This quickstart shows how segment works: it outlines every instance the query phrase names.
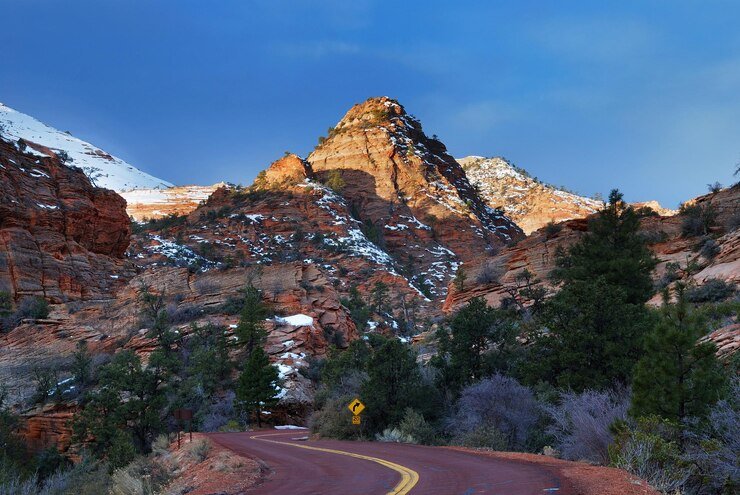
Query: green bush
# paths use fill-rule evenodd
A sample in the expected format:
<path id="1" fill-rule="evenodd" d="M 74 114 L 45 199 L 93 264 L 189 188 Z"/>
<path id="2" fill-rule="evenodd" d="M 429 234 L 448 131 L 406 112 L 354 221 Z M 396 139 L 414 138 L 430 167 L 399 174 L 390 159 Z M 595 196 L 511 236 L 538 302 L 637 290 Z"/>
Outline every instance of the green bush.
<path id="1" fill-rule="evenodd" d="M 203 462 L 207 458 L 209 453 L 211 449 L 211 442 L 206 439 L 200 439 L 193 442 L 188 450 L 189 456 L 198 463 Z"/>
<path id="2" fill-rule="evenodd" d="M 456 445 L 474 448 L 482 448 L 501 451 L 506 450 L 507 442 L 506 436 L 495 427 L 488 425 L 483 425 L 472 430 L 463 432 L 453 437 L 451 444 Z"/>
<path id="3" fill-rule="evenodd" d="M 411 443 L 430 445 L 435 444 L 437 439 L 437 433 L 434 427 L 426 421 L 423 415 L 411 408 L 407 408 L 402 420 L 398 425 L 398 430 L 404 435 L 412 439 Z"/>
<path id="4" fill-rule="evenodd" d="M 703 285 L 697 287 L 693 287 L 687 290 L 686 297 L 689 302 L 695 303 L 718 302 L 727 299 L 735 294 L 736 288 L 734 283 L 729 282 L 719 279 L 707 279 Z"/>

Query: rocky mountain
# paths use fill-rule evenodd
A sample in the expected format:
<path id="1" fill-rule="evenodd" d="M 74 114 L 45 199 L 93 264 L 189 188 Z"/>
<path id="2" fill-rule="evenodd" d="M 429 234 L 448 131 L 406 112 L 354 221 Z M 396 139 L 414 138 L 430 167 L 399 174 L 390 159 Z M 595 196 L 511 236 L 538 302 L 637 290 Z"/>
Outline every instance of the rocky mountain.
<path id="1" fill-rule="evenodd" d="M 20 139 L 27 145 L 28 151 L 40 157 L 57 155 L 60 151 L 66 153 L 68 163 L 80 168 L 95 185 L 120 192 L 135 189 L 167 188 L 172 186 L 172 184 L 152 176 L 136 168 L 123 160 L 111 155 L 89 143 L 74 137 L 67 132 L 60 131 L 22 113 L 0 103 L 0 135 L 16 141 Z"/>
<path id="2" fill-rule="evenodd" d="M 600 209 L 603 202 L 574 194 L 541 182 L 532 177 L 523 170 L 515 167 L 502 157 L 487 158 L 478 156 L 468 156 L 456 160 L 461 164 L 471 183 L 479 190 L 481 195 L 491 207 L 500 209 L 520 226 L 527 235 L 551 222 L 559 222 L 576 218 L 583 218 L 594 213 Z"/>
<path id="3" fill-rule="evenodd" d="M 653 274 L 656 286 L 660 287 L 680 279 L 697 286 L 702 286 L 716 279 L 740 285 L 740 183 L 729 188 L 697 198 L 687 203 L 711 209 L 714 219 L 711 232 L 713 239 L 701 234 L 686 234 L 685 229 L 687 214 L 676 214 L 667 216 L 651 215 L 643 217 L 641 221 L 641 230 L 659 262 Z M 453 312 L 475 296 L 483 297 L 492 305 L 497 305 L 511 294 L 507 291 L 518 284 L 517 277 L 527 270 L 551 292 L 557 289 L 548 283 L 548 275 L 555 266 L 556 253 L 560 249 L 566 249 L 588 232 L 588 218 L 565 221 L 553 227 L 541 228 L 517 244 L 507 247 L 471 271 L 462 292 L 451 286 L 443 307 L 445 312 Z M 722 353 L 726 355 L 740 347 L 738 328 L 736 324 L 727 329 L 718 329 L 713 335 Z M 661 305 L 661 296 L 657 295 L 649 302 L 654 305 Z"/>
<path id="4" fill-rule="evenodd" d="M 368 100 L 351 108 L 307 159 L 318 178 L 325 181 L 337 176 L 344 185 L 341 192 L 355 213 L 357 219 L 377 232 L 378 242 L 399 263 L 410 262 L 421 274 L 440 266 L 446 252 L 450 263 L 476 263 L 482 254 L 494 250 L 506 243 L 524 237 L 521 229 L 500 211 L 487 206 L 470 183 L 462 168 L 447 152 L 443 143 L 425 135 L 419 122 L 407 113 L 399 103 L 385 96 Z M 454 272 L 452 267 L 441 276 L 440 281 Z"/>
<path id="5" fill-rule="evenodd" d="M 176 186 L 164 189 L 160 188 L 150 189 L 137 189 L 118 193 L 127 201 L 127 212 L 129 216 L 138 221 L 161 218 L 170 215 L 186 215 L 198 207 L 200 203 L 206 200 L 215 190 L 227 184 L 221 183 L 208 186 L 199 186 L 195 185 L 183 186 Z"/>
<path id="6" fill-rule="evenodd" d="M 8 291 L 16 298 L 27 296 L 41 296 L 52 302 L 59 302 L 70 299 L 89 299 L 96 298 L 112 289 L 116 284 L 123 267 L 123 256 L 129 244 L 130 226 L 125 210 L 125 201 L 112 191 L 93 187 L 80 170 L 64 166 L 57 156 L 48 151 L 49 155 L 11 141 L 0 139 L 0 290 Z"/>

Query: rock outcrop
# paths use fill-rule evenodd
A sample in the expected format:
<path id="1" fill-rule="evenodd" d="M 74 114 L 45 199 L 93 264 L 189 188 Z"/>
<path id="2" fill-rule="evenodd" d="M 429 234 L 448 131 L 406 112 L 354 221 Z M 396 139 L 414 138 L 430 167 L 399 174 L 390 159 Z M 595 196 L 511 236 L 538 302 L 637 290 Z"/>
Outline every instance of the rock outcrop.
<path id="1" fill-rule="evenodd" d="M 399 103 L 386 97 L 368 100 L 351 108 L 325 139 L 307 159 L 319 180 L 328 181 L 338 174 L 343 184 L 341 193 L 359 220 L 377 233 L 377 242 L 399 263 L 411 262 L 434 286 L 453 275 L 458 262 L 477 263 L 484 253 L 493 251 L 506 243 L 524 237 L 521 229 L 501 212 L 487 206 L 470 183 L 462 168 L 447 152 L 443 142 L 425 135 L 419 122 L 407 113 Z M 441 252 L 448 253 L 454 266 L 445 273 L 432 275 L 429 271 L 438 271 Z"/>
<path id="2" fill-rule="evenodd" d="M 147 189 L 138 189 L 119 193 L 127 202 L 126 211 L 130 217 L 138 221 L 161 218 L 171 215 L 186 215 L 193 211 L 217 189 L 226 186 L 223 182 L 209 186 L 180 186 L 167 188 Z"/>
<path id="3" fill-rule="evenodd" d="M 100 297 L 114 287 L 125 270 L 123 256 L 129 244 L 130 224 L 125 209 L 125 201 L 113 191 L 93 187 L 81 170 L 65 166 L 52 151 L 30 143 L 0 140 L 0 290 L 9 290 L 16 299 L 25 296 L 42 296 L 53 302 L 71 299 L 87 299 Z"/>
<path id="4" fill-rule="evenodd" d="M 740 214 L 740 184 L 714 193 L 697 198 L 691 202 L 704 207 L 710 206 L 717 215 L 712 230 L 716 247 L 715 253 L 710 256 L 702 252 L 701 247 L 709 239 L 704 236 L 687 236 L 682 234 L 682 225 L 686 217 L 680 214 L 672 216 L 648 216 L 641 219 L 641 229 L 659 262 L 653 274 L 656 281 L 664 278 L 669 270 L 675 272 L 673 280 L 680 277 L 699 286 L 714 278 L 733 283 L 740 283 L 740 235 L 737 219 Z M 518 274 L 527 269 L 548 286 L 547 277 L 555 265 L 555 254 L 558 248 L 566 249 L 588 231 L 588 219 L 564 221 L 553 228 L 543 228 L 534 232 L 524 240 L 503 250 L 483 265 L 470 271 L 469 280 L 461 292 L 451 287 L 443 308 L 447 312 L 453 311 L 472 298 L 478 296 L 484 297 L 491 305 L 498 305 L 507 294 L 506 287 L 513 285 Z M 655 305 L 661 304 L 661 297 L 657 294 L 650 302 Z M 495 274 L 494 278 L 483 271 L 487 269 Z M 490 267 L 500 267 L 491 271 Z M 686 270 L 690 264 L 692 269 Z"/>

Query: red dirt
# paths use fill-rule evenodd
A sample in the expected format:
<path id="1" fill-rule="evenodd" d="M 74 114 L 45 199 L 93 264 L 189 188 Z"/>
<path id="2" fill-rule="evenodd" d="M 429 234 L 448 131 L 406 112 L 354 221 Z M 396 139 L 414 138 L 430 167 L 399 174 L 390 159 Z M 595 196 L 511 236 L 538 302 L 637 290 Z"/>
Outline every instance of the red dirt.
<path id="1" fill-rule="evenodd" d="M 649 486 L 648 483 L 623 470 L 614 468 L 587 464 L 582 462 L 573 462 L 535 454 L 483 451 L 454 447 L 450 447 L 451 450 L 466 451 L 497 459 L 506 459 L 535 464 L 546 468 L 555 474 L 558 478 L 566 480 L 573 490 L 573 495 L 660 495 L 658 491 Z"/>

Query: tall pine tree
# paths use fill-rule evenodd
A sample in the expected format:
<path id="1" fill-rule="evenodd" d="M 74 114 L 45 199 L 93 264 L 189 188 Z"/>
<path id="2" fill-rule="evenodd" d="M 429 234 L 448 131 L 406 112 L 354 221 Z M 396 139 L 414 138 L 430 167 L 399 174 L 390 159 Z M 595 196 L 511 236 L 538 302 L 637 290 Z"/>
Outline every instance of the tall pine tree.
<path id="1" fill-rule="evenodd" d="M 525 373 L 531 382 L 544 381 L 557 386 L 568 387 L 578 391 L 590 388 L 602 389 L 617 384 L 626 384 L 630 381 L 634 364 L 640 356 L 642 338 L 651 325 L 650 314 L 644 305 L 654 292 L 650 273 L 657 262 L 639 233 L 639 218 L 617 190 L 613 190 L 605 207 L 589 224 L 589 232 L 567 252 L 559 255 L 556 268 L 551 275 L 552 281 L 561 286 L 559 292 L 547 302 L 542 312 L 540 329 L 532 336 L 531 357 L 525 365 Z"/>
<path id="2" fill-rule="evenodd" d="M 262 411 L 269 408 L 278 402 L 278 389 L 277 385 L 279 377 L 276 367 L 270 363 L 268 356 L 261 347 L 256 347 L 251 352 L 245 363 L 236 385 L 236 396 L 237 406 L 243 414 L 256 416 L 257 426 L 261 428 L 261 417 Z"/>
<path id="3" fill-rule="evenodd" d="M 722 398 L 726 378 L 715 355 L 716 347 L 712 342 L 698 343 L 698 339 L 707 333 L 707 326 L 702 316 L 689 305 L 685 296 L 685 287 L 680 284 L 676 286 L 676 304 L 669 303 L 668 291 L 664 292 L 664 305 L 661 311 L 660 319 L 646 339 L 645 353 L 636 366 L 633 383 L 632 414 L 636 416 L 655 415 L 680 422 L 689 417 L 702 417 L 711 406 Z"/>
<path id="4" fill-rule="evenodd" d="M 264 328 L 264 321 L 267 316 L 267 309 L 262 301 L 261 292 L 251 284 L 243 289 L 244 299 L 239 321 L 235 333 L 240 343 L 245 349 L 249 356 L 254 349 L 262 346 L 266 340 L 267 334 Z"/>

